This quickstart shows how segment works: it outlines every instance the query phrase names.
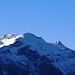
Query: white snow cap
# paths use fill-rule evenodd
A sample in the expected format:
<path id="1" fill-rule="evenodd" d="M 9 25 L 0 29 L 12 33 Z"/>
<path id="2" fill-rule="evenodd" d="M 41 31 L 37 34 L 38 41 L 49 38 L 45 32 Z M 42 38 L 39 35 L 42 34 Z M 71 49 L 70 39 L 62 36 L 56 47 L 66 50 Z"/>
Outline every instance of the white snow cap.
<path id="1" fill-rule="evenodd" d="M 30 33 L 27 33 L 17 36 L 14 34 L 3 34 L 5 35 L 1 37 L 0 40 L 0 47 L 7 46 L 14 43 L 16 40 L 16 39 L 21 38 L 28 39 L 32 39 L 36 37 L 34 34 Z"/>
<path id="2" fill-rule="evenodd" d="M 4 34 L 0 39 L 0 47 L 7 46 L 14 43 L 17 36 L 14 34 Z"/>

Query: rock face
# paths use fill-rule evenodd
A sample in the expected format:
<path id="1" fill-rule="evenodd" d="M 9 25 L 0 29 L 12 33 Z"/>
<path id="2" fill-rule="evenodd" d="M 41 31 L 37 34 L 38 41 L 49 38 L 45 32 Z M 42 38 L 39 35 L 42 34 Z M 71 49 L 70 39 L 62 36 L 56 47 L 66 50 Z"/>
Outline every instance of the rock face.
<path id="1" fill-rule="evenodd" d="M 14 36 L 14 34 L 12 38 L 12 35 L 8 36 L 10 38 L 4 38 L 0 40 L 1 44 L 2 43 L 0 47 L 0 75 L 75 75 L 75 51 L 70 49 L 63 45 L 60 41 L 56 41 L 55 43 L 48 43 L 44 41 L 41 37 L 38 37 L 33 34 L 29 33 L 28 33 L 18 36 Z"/>

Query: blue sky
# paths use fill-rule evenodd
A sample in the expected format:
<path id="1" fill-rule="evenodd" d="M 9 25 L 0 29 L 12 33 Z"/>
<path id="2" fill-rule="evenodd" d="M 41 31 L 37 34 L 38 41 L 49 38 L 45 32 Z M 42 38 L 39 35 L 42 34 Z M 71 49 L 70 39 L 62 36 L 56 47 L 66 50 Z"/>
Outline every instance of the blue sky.
<path id="1" fill-rule="evenodd" d="M 14 33 L 18 35 L 21 34 L 28 32 L 30 32 L 38 36 L 39 36 L 43 37 L 46 41 L 51 42 L 58 40 L 63 41 L 61 42 L 70 48 L 75 49 L 75 0 L 0 0 L 0 36 L 4 35 L 2 34 L 7 34 L 11 33 L 12 34 Z"/>

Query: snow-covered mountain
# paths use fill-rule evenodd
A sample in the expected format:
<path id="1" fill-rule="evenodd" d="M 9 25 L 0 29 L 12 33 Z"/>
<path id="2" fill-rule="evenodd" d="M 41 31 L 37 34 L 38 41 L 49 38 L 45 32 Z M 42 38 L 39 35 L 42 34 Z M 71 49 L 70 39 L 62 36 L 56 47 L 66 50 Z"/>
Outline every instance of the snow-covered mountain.
<path id="1" fill-rule="evenodd" d="M 0 75 L 75 75 L 75 51 L 70 49 L 65 46 L 59 41 L 57 41 L 53 43 L 48 43 L 44 41 L 41 37 L 38 37 L 33 34 L 29 33 L 25 33 L 25 34 L 17 36 L 15 35 L 10 34 L 6 35 L 6 34 L 0 38 Z"/>

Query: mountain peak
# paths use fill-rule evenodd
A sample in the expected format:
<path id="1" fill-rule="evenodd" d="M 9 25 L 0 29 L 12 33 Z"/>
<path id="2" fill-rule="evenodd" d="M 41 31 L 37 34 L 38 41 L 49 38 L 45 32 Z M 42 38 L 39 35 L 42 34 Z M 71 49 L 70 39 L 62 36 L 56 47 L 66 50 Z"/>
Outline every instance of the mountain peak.
<path id="1" fill-rule="evenodd" d="M 29 37 L 36 37 L 34 34 L 30 33 L 24 33 L 23 36 L 26 37 L 26 36 Z"/>
<path id="2" fill-rule="evenodd" d="M 55 44 L 58 45 L 62 45 L 62 42 L 60 41 L 56 41 Z"/>
<path id="3" fill-rule="evenodd" d="M 14 43 L 17 36 L 14 34 L 4 34 L 0 39 L 0 47 L 7 46 Z"/>
<path id="4" fill-rule="evenodd" d="M 14 34 L 4 34 L 0 39 L 0 40 L 7 39 L 15 38 L 17 36 Z"/>

